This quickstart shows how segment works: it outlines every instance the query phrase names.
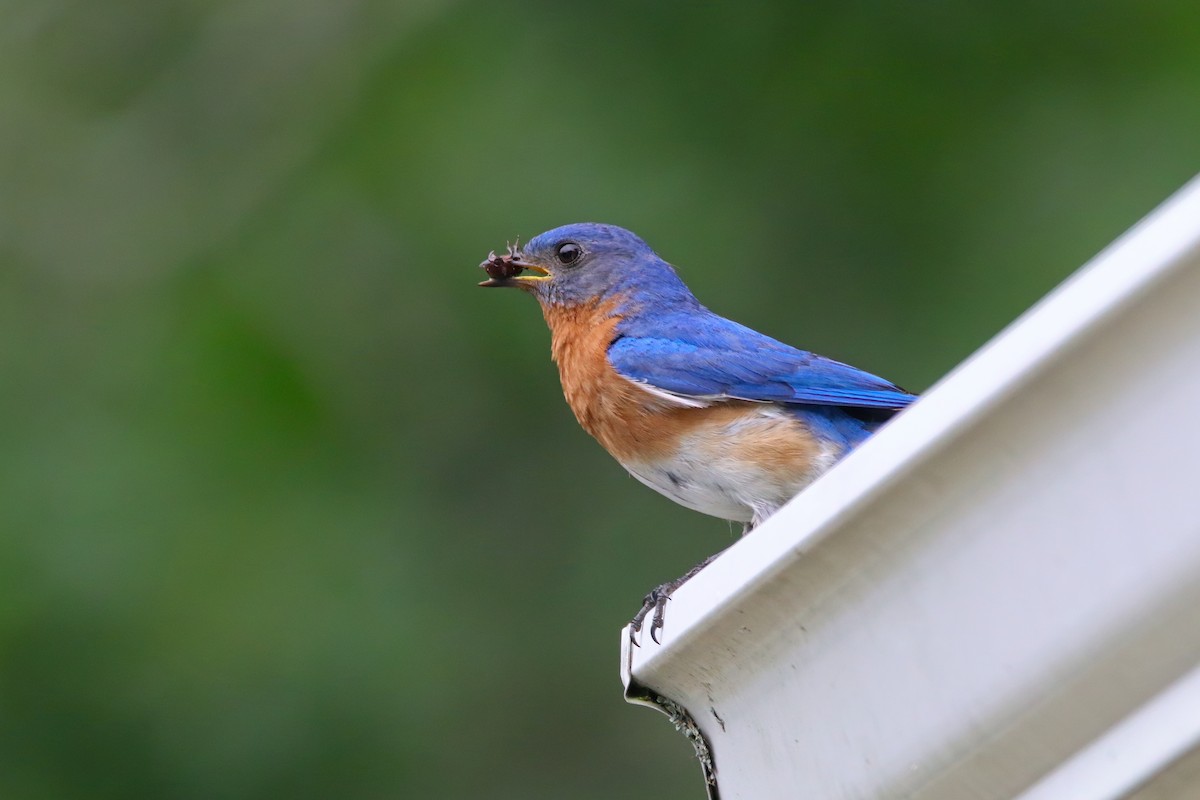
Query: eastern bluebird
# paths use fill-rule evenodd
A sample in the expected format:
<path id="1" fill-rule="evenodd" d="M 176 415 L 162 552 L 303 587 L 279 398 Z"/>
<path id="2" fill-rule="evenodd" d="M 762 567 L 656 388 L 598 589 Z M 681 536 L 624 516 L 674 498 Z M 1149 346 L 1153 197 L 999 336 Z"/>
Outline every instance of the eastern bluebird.
<path id="1" fill-rule="evenodd" d="M 482 265 L 490 276 L 480 286 L 521 288 L 537 298 L 551 333 L 551 348 L 566 398 L 580 424 L 635 478 L 685 507 L 720 518 L 744 523 L 743 534 L 759 524 L 916 398 L 892 383 L 853 367 L 790 346 L 716 314 L 701 305 L 672 268 L 635 234 L 610 224 L 580 223 L 552 229 L 499 257 L 492 253 Z M 650 608 L 655 611 L 650 635 L 656 640 L 668 594 L 710 562 L 710 558 L 681 578 L 652 591 L 631 624 L 631 634 L 639 631 Z"/>

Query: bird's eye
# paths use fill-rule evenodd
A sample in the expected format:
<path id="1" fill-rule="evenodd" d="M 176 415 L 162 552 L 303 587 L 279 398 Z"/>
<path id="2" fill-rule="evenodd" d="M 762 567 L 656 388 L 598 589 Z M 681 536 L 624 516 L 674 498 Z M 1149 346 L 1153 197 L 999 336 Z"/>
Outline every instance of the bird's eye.
<path id="1" fill-rule="evenodd" d="M 558 246 L 556 252 L 556 257 L 559 262 L 564 265 L 570 265 L 578 261 L 583 253 L 582 248 L 577 244 L 573 242 L 565 242 Z"/>

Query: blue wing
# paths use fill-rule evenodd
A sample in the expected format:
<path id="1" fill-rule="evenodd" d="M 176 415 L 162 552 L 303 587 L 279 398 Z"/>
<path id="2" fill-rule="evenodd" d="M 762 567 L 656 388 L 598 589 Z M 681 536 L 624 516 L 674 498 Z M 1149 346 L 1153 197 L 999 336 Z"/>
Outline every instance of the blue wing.
<path id="1" fill-rule="evenodd" d="M 782 343 L 746 327 L 706 311 L 655 317 L 652 326 L 635 323 L 618 328 L 618 337 L 609 348 L 608 359 L 620 375 L 675 395 L 700 399 L 736 399 L 809 405 L 822 405 L 882 409 L 902 409 L 917 398 L 893 384 L 864 371 Z"/>

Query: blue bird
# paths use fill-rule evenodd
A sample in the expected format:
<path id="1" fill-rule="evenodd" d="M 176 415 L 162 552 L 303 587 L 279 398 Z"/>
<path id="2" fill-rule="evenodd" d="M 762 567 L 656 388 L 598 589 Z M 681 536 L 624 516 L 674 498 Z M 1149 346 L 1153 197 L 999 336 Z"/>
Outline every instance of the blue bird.
<path id="1" fill-rule="evenodd" d="M 788 345 L 721 316 L 702 306 L 672 268 L 635 234 L 614 225 L 577 223 L 550 230 L 502 256 L 491 254 L 481 265 L 490 277 L 481 286 L 519 288 L 537 298 L 551 333 L 551 348 L 567 401 L 581 425 L 635 478 L 683 506 L 713 516 L 742 523 L 749 532 L 917 397 L 885 380 L 857 368 Z M 630 630 L 637 633 L 650 609 L 656 611 L 650 633 L 656 642 L 669 593 L 712 559 L 650 593 Z"/>

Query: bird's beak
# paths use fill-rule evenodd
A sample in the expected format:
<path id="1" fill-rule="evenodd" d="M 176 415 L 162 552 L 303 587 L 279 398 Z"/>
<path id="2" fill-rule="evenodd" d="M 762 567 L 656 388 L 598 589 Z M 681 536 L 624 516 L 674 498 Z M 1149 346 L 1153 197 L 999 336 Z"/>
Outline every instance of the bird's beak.
<path id="1" fill-rule="evenodd" d="M 517 257 L 497 257 L 493 256 L 479 265 L 488 272 L 489 278 L 477 285 L 485 287 L 504 287 L 531 288 L 538 283 L 551 280 L 550 271 L 541 266 Z M 532 272 L 537 274 L 521 274 L 526 272 Z"/>

